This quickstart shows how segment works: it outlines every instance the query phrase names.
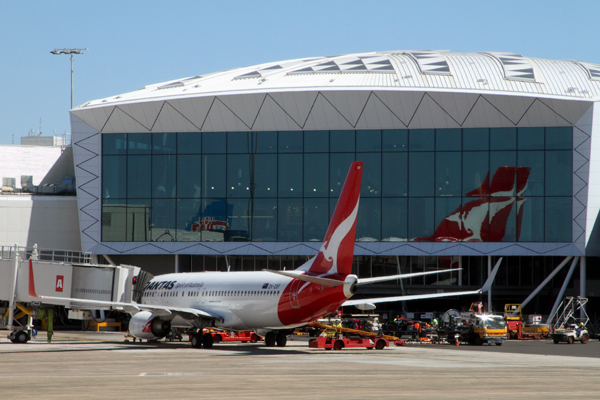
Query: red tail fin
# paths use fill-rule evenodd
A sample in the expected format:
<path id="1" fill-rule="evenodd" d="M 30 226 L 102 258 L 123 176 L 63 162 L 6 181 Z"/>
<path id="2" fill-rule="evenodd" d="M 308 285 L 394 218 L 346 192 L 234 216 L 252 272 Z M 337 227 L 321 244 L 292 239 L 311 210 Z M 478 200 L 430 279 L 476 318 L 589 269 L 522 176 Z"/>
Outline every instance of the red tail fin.
<path id="1" fill-rule="evenodd" d="M 336 273 L 343 274 L 350 274 L 352 270 L 352 263 L 355 240 L 356 224 L 359 202 L 363 162 L 357 161 L 352 163 L 327 231 L 323 243 L 317 256 L 301 267 L 300 270 L 307 270 L 316 274 Z"/>

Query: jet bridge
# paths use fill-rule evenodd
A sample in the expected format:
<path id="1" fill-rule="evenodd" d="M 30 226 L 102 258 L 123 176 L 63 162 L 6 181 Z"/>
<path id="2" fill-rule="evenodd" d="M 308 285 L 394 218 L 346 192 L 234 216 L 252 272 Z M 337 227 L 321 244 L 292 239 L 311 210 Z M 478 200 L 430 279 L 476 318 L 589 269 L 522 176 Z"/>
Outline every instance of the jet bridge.
<path id="1" fill-rule="evenodd" d="M 92 263 L 90 254 L 66 251 L 29 249 L 16 247 L 0 247 L 0 301 L 3 305 L 0 310 L 3 317 L 0 323 L 12 331 L 14 311 L 18 304 L 30 304 L 34 310 L 45 305 L 60 305 L 72 310 L 83 310 L 91 307 L 64 300 L 53 300 L 29 297 L 29 260 L 32 260 L 32 266 L 35 277 L 36 290 L 38 294 L 60 298 L 75 298 L 91 300 L 123 302 L 140 301 L 142 287 L 153 277 L 136 267 L 127 265 L 100 265 Z M 85 313 L 71 313 L 77 320 L 77 315 L 81 316 Z M 133 284 L 134 276 L 137 283 Z M 95 310 L 103 307 L 94 307 Z"/>

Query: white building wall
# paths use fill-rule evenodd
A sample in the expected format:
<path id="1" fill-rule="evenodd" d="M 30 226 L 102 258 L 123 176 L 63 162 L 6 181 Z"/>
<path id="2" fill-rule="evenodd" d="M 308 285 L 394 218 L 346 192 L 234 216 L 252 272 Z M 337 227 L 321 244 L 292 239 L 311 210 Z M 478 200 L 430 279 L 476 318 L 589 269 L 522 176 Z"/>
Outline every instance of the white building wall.
<path id="1" fill-rule="evenodd" d="M 0 246 L 13 246 L 32 247 L 35 243 L 41 249 L 81 251 L 81 243 L 79 227 L 77 200 L 75 196 L 43 196 L 21 195 L 2 195 L 0 199 Z"/>

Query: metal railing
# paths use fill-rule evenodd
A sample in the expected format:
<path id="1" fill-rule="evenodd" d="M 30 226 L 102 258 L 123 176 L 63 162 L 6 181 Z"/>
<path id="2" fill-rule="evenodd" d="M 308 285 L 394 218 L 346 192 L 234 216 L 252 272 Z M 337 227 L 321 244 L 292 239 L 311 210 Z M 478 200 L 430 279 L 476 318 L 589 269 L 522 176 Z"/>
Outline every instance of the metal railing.
<path id="1" fill-rule="evenodd" d="M 10 260 L 14 259 L 16 250 L 18 251 L 21 259 L 24 260 L 33 259 L 43 263 L 62 264 L 92 264 L 92 254 L 89 252 L 83 252 L 67 250 L 53 250 L 23 247 L 7 246 L 0 246 L 0 260 Z"/>

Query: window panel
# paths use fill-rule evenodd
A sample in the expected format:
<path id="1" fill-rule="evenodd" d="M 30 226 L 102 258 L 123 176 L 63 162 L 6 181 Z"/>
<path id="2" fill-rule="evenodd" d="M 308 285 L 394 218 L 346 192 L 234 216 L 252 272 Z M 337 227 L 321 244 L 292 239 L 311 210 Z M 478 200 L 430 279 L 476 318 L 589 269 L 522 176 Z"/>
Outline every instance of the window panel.
<path id="1" fill-rule="evenodd" d="M 408 153 L 382 153 L 382 196 L 387 197 L 408 196 Z"/>
<path id="2" fill-rule="evenodd" d="M 465 152 L 462 154 L 463 172 L 463 184 L 462 195 L 468 195 L 472 192 L 471 196 L 477 196 L 483 193 L 487 193 L 489 181 L 486 182 L 486 177 L 488 177 L 489 165 L 489 152 L 485 151 L 486 152 Z"/>
<path id="3" fill-rule="evenodd" d="M 250 220 L 252 203 L 250 198 L 244 198 L 242 199 L 228 199 L 227 203 L 228 219 L 230 223 L 229 229 L 225 233 L 225 241 L 250 241 Z"/>
<path id="4" fill-rule="evenodd" d="M 129 156 L 127 166 L 127 198 L 151 198 L 151 155 L 145 156 Z"/>
<path id="5" fill-rule="evenodd" d="M 357 151 L 366 152 L 381 152 L 381 130 L 356 130 L 356 141 Z"/>
<path id="6" fill-rule="evenodd" d="M 177 218 L 176 222 L 177 236 L 177 241 L 192 242 L 201 241 L 201 232 L 200 234 L 202 204 L 200 198 L 196 198 L 192 199 L 177 199 Z"/>
<path id="7" fill-rule="evenodd" d="M 177 155 L 177 198 L 198 198 L 202 197 L 202 156 L 198 155 Z"/>
<path id="8" fill-rule="evenodd" d="M 463 129 L 463 151 L 485 151 L 489 150 L 489 128 L 471 128 L 469 129 Z"/>
<path id="9" fill-rule="evenodd" d="M 433 151 L 435 143 L 434 138 L 434 129 L 410 129 L 409 132 L 409 147 L 410 151 Z"/>
<path id="10" fill-rule="evenodd" d="M 303 241 L 317 241 L 319 242 L 323 240 L 328 227 L 329 217 L 329 212 L 328 208 L 329 204 L 329 199 L 325 198 L 314 198 L 312 199 L 304 198 L 304 218 L 303 226 L 304 228 Z"/>
<path id="11" fill-rule="evenodd" d="M 152 134 L 152 154 L 175 154 L 177 147 L 177 133 L 156 132 Z"/>
<path id="12" fill-rule="evenodd" d="M 327 153 L 329 150 L 329 131 L 304 131 L 304 149 L 305 153 Z"/>
<path id="13" fill-rule="evenodd" d="M 560 149 L 571 150 L 573 145 L 573 127 L 546 127 L 545 130 L 546 145 L 546 149 Z"/>
<path id="14" fill-rule="evenodd" d="M 255 199 L 253 207 L 253 218 L 251 228 L 251 239 L 254 241 L 258 241 L 273 242 L 277 240 L 277 217 L 278 211 L 276 199 Z"/>
<path id="15" fill-rule="evenodd" d="M 435 139 L 436 143 L 435 147 L 436 151 L 460 151 L 462 144 L 461 129 L 435 129 Z"/>
<path id="16" fill-rule="evenodd" d="M 250 156 L 246 154 L 242 155 L 229 155 L 227 158 L 227 197 L 250 197 L 250 178 L 249 174 L 250 170 Z"/>
<path id="17" fill-rule="evenodd" d="M 461 152 L 437 152 L 435 164 L 436 171 L 435 194 L 437 196 L 461 196 Z"/>
<path id="18" fill-rule="evenodd" d="M 109 242 L 116 242 L 129 241 L 126 236 L 126 228 L 127 224 L 126 211 L 126 201 L 123 199 L 102 199 L 102 241 Z"/>
<path id="19" fill-rule="evenodd" d="M 335 153 L 330 155 L 330 166 L 329 189 L 330 187 L 329 195 L 333 197 L 339 197 L 342 188 L 352 162 L 355 161 L 355 157 L 354 153 Z"/>
<path id="20" fill-rule="evenodd" d="M 435 241 L 460 241 L 462 238 L 462 225 L 461 221 L 462 209 L 462 199 L 459 197 L 451 197 L 449 198 L 437 198 L 435 201 L 435 231 L 434 235 Z"/>
<path id="21" fill-rule="evenodd" d="M 279 197 L 302 197 L 303 193 L 303 173 L 302 175 L 303 168 L 302 166 L 303 158 L 302 154 L 289 154 L 284 156 L 279 156 L 278 167 L 278 193 Z"/>
<path id="22" fill-rule="evenodd" d="M 434 196 L 434 152 L 416 152 L 409 154 L 409 197 Z"/>
<path id="23" fill-rule="evenodd" d="M 361 186 L 361 197 L 381 197 L 381 153 L 356 153 L 356 159 L 363 162 L 363 172 Z"/>
<path id="24" fill-rule="evenodd" d="M 127 202 L 127 228 L 126 233 L 127 241 L 136 242 L 143 242 L 151 240 L 151 231 L 152 227 L 151 214 L 151 199 L 129 199 Z"/>
<path id="25" fill-rule="evenodd" d="M 517 240 L 521 242 L 540 242 L 544 241 L 544 197 L 517 197 Z"/>
<path id="26" fill-rule="evenodd" d="M 102 156 L 102 175 L 103 179 L 102 198 L 126 198 L 126 175 L 122 173 L 126 170 L 127 158 L 123 156 Z"/>
<path id="27" fill-rule="evenodd" d="M 329 154 L 325 153 L 317 153 L 313 154 L 304 154 L 304 197 L 328 197 L 329 179 Z"/>
<path id="28" fill-rule="evenodd" d="M 151 220 L 151 241 L 159 241 L 170 242 L 176 240 L 176 201 L 173 199 L 152 199 Z"/>
<path id="29" fill-rule="evenodd" d="M 361 198 L 357 219 L 356 237 L 356 241 L 361 242 L 366 242 L 381 241 L 381 199 L 377 198 Z"/>
<path id="30" fill-rule="evenodd" d="M 151 150 L 151 145 L 152 135 L 149 133 L 131 133 L 127 134 L 127 138 L 128 142 L 127 146 L 129 155 L 138 154 L 150 154 Z"/>
<path id="31" fill-rule="evenodd" d="M 254 197 L 277 197 L 277 154 L 257 154 L 253 156 L 254 162 Z"/>
<path id="32" fill-rule="evenodd" d="M 283 242 L 298 242 L 302 241 L 302 223 L 303 219 L 302 214 L 302 199 L 280 199 L 278 201 L 278 241 Z"/>
<path id="33" fill-rule="evenodd" d="M 202 204 L 202 217 L 198 228 L 201 232 L 202 241 L 224 241 L 226 233 L 230 226 L 230 221 L 227 217 L 231 212 L 232 205 L 222 198 L 216 199 L 203 199 Z"/>
<path id="34" fill-rule="evenodd" d="M 253 132 L 253 147 L 251 151 L 253 153 L 277 153 L 277 131 L 267 131 L 265 132 Z"/>
<path id="35" fill-rule="evenodd" d="M 498 242 L 502 241 L 507 242 L 516 242 L 516 210 L 517 210 L 515 197 L 507 196 L 502 197 L 494 197 L 490 198 L 489 207 L 489 242 Z"/>
<path id="36" fill-rule="evenodd" d="M 490 154 L 490 170 L 491 174 L 490 183 L 490 196 L 510 196 L 515 194 L 516 184 L 516 152 L 512 151 L 492 151 Z"/>
<path id="37" fill-rule="evenodd" d="M 408 237 L 410 241 L 418 240 L 433 241 L 434 229 L 434 198 L 409 198 L 408 207 Z"/>
<path id="38" fill-rule="evenodd" d="M 126 134 L 122 133 L 118 133 L 114 134 L 102 134 L 102 155 L 125 155 L 127 152 L 127 145 Z"/>
<path id="39" fill-rule="evenodd" d="M 463 197 L 462 216 L 462 241 L 482 241 L 487 242 L 489 239 L 489 203 L 487 197 L 480 198 L 478 197 Z"/>
<path id="40" fill-rule="evenodd" d="M 278 145 L 279 153 L 301 153 L 303 150 L 303 131 L 282 131 L 278 133 Z"/>
<path id="41" fill-rule="evenodd" d="M 517 134 L 516 128 L 490 128 L 490 150 L 516 150 L 517 139 L 516 132 Z"/>
<path id="42" fill-rule="evenodd" d="M 572 151 L 545 151 L 545 192 L 546 196 L 568 196 L 572 195 Z"/>
<path id="43" fill-rule="evenodd" d="M 545 242 L 572 242 L 572 201 L 571 197 L 545 197 Z"/>
<path id="44" fill-rule="evenodd" d="M 202 132 L 202 147 L 203 153 L 208 154 L 224 154 L 226 151 L 226 132 Z"/>
<path id="45" fill-rule="evenodd" d="M 177 134 L 177 154 L 201 154 L 202 146 L 202 132 L 187 132 L 181 133 L 181 132 Z"/>
<path id="46" fill-rule="evenodd" d="M 251 147 L 251 142 L 252 136 L 251 132 L 227 132 L 227 152 L 231 154 L 240 153 L 248 153 Z"/>
<path id="47" fill-rule="evenodd" d="M 544 150 L 544 127 L 528 127 L 526 128 L 518 128 L 518 150 Z"/>
<path id="48" fill-rule="evenodd" d="M 226 170 L 225 155 L 204 155 L 202 166 L 204 180 L 203 182 L 202 195 L 206 197 L 213 198 L 226 197 Z"/>
<path id="49" fill-rule="evenodd" d="M 390 152 L 403 152 L 408 150 L 408 130 L 401 130 L 383 130 L 382 135 L 382 147 L 383 151 Z"/>
<path id="50" fill-rule="evenodd" d="M 152 194 L 153 198 L 176 198 L 176 155 L 152 155 Z"/>
<path id="51" fill-rule="evenodd" d="M 340 131 L 330 131 L 330 152 L 355 152 L 355 131 L 351 130 L 342 130 Z"/>
<path id="52" fill-rule="evenodd" d="M 519 151 L 517 155 L 518 159 L 517 182 L 517 195 L 530 196 L 544 196 L 544 151 Z"/>
<path id="53" fill-rule="evenodd" d="M 408 204 L 408 200 L 404 198 L 382 198 L 382 241 L 406 241 L 407 237 L 408 212 L 407 208 Z"/>

